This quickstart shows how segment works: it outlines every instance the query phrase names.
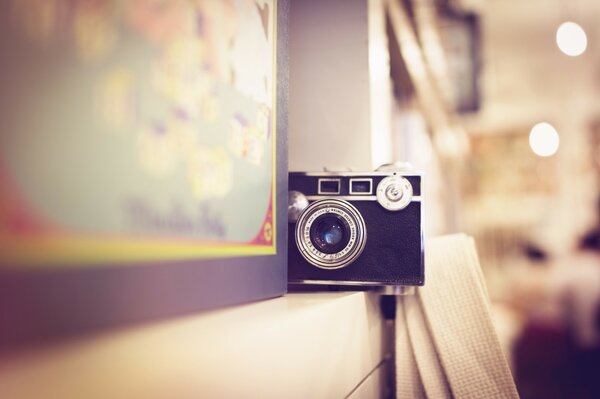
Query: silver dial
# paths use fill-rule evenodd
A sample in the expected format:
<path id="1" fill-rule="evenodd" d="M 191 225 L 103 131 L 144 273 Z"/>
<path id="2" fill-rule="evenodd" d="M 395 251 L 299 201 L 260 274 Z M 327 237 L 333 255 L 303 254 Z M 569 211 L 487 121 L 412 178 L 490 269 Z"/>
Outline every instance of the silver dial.
<path id="1" fill-rule="evenodd" d="M 393 175 L 385 178 L 378 184 L 376 193 L 378 202 L 386 209 L 393 211 L 404 209 L 412 201 L 413 191 L 410 182 L 404 177 Z"/>

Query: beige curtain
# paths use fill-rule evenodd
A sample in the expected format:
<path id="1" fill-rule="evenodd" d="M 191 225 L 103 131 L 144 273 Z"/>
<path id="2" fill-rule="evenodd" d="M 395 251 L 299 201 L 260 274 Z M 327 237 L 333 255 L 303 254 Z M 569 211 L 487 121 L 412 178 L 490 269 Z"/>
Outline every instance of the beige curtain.
<path id="1" fill-rule="evenodd" d="M 514 382 L 491 320 L 489 300 L 481 272 L 473 240 L 465 235 L 453 235 L 427 240 L 426 245 L 426 285 L 418 290 L 415 296 L 398 297 L 396 323 L 396 368 L 397 398 L 518 398 Z"/>

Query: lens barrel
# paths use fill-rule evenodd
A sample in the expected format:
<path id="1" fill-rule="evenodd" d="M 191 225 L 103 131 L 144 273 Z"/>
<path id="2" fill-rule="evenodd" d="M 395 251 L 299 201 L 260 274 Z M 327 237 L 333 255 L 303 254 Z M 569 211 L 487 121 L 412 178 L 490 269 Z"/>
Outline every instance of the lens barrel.
<path id="1" fill-rule="evenodd" d="M 327 199 L 314 202 L 308 206 L 300 216 L 296 225 L 295 234 L 296 244 L 301 254 L 310 264 L 323 269 L 338 269 L 350 265 L 362 252 L 366 243 L 366 228 L 364 220 L 359 211 L 349 202 L 336 199 Z"/>

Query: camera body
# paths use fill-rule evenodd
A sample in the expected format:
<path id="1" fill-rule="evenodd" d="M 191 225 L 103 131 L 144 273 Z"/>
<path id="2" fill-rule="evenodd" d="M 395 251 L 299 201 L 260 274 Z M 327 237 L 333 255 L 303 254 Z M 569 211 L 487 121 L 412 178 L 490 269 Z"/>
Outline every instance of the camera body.
<path id="1" fill-rule="evenodd" d="M 288 282 L 299 284 L 357 285 L 362 286 L 419 286 L 424 284 L 424 251 L 422 227 L 421 174 L 398 171 L 377 171 L 373 172 L 289 172 L 288 231 Z"/>

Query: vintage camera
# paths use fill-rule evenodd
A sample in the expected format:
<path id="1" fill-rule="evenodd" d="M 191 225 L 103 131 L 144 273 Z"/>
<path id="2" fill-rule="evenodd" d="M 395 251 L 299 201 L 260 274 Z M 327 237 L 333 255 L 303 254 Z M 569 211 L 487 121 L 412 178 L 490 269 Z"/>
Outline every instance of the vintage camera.
<path id="1" fill-rule="evenodd" d="M 424 285 L 424 252 L 422 228 L 421 175 L 417 173 L 397 171 L 355 172 L 289 172 L 288 238 L 288 281 L 294 284 L 316 284 L 393 287 Z"/>

